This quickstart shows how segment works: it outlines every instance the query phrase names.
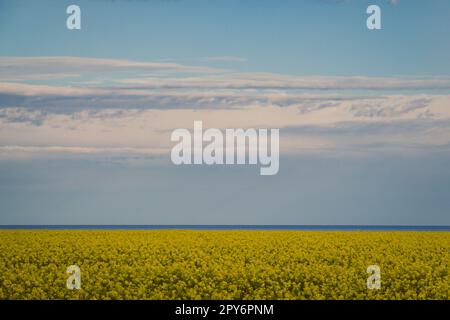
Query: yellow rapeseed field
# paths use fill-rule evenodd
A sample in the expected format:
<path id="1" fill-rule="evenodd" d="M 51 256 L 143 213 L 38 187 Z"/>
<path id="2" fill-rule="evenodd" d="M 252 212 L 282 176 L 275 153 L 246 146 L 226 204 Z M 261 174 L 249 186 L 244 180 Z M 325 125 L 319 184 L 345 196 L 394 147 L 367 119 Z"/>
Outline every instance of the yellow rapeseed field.
<path id="1" fill-rule="evenodd" d="M 450 259 L 450 232 L 365 232 L 283 231 L 204 231 L 182 230 L 157 231 L 67 230 L 1 230 L 0 235 L 0 299 L 448 299 L 450 287 L 449 263 Z M 81 270 L 81 290 L 69 290 L 66 286 L 68 275 L 66 271 L 69 265 L 78 265 Z M 378 265 L 381 270 L 381 289 L 372 290 L 367 289 L 368 265 Z"/>

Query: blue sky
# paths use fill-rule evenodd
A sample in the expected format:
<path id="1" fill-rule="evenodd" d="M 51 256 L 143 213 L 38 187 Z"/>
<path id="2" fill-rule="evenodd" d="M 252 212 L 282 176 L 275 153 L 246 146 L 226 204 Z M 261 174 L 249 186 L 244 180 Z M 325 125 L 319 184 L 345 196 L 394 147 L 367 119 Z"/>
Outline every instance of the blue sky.
<path id="1" fill-rule="evenodd" d="M 354 0 L 256 1 L 249 0 L 205 1 L 188 0 L 158 1 L 48 1 L 1 0 L 0 5 L 0 224 L 345 224 L 450 225 L 450 61 L 450 1 L 358 1 Z M 192 129 L 194 120 L 202 120 L 206 128 L 280 128 L 280 171 L 276 176 L 262 177 L 255 166 L 174 166 L 170 160 L 170 133 L 177 128 Z M 375 3 L 382 8 L 382 31 L 369 31 L 366 27 L 366 6 Z M 66 30 L 66 7 L 74 2 L 82 8 L 82 30 Z"/>
<path id="2" fill-rule="evenodd" d="M 354 75 L 377 76 L 406 75 L 450 75 L 450 37 L 449 2 L 444 0 L 423 1 L 419 0 L 401 1 L 391 6 L 388 1 L 340 0 L 268 1 L 242 0 L 219 1 L 197 0 L 161 1 L 157 0 L 75 1 L 82 8 L 82 31 L 69 33 L 65 28 L 65 8 L 73 2 L 49 0 L 39 1 L 3 0 L 0 6 L 0 55 L 27 56 L 67 55 L 144 60 L 173 59 L 177 61 L 192 64 L 206 63 L 198 60 L 210 56 L 235 56 L 247 59 L 246 63 L 234 63 L 233 67 L 242 71 L 257 71 L 278 72 L 299 75 Z M 367 5 L 377 3 L 382 7 L 382 30 L 377 32 L 368 31 L 365 25 Z M 217 62 L 213 65 L 230 65 Z"/>

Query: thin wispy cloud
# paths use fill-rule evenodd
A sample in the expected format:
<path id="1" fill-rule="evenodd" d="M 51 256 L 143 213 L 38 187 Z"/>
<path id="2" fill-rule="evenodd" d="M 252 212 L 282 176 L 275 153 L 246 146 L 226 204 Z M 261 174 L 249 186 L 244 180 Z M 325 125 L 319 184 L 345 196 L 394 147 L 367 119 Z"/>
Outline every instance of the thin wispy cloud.
<path id="1" fill-rule="evenodd" d="M 5 79 L 16 77 L 23 77 L 27 79 L 42 75 L 46 78 L 49 76 L 57 77 L 56 76 L 66 77 L 67 75 L 91 73 L 106 73 L 115 71 L 122 72 L 126 71 L 143 73 L 163 71 L 169 72 L 190 73 L 217 73 L 225 70 L 203 66 L 191 66 L 168 62 L 153 62 L 137 61 L 125 59 L 110 59 L 82 57 L 57 56 L 49 57 L 6 57 L 4 56 L 0 58 L 0 78 Z"/>
<path id="2" fill-rule="evenodd" d="M 414 90 L 429 89 L 450 89 L 450 77 L 384 77 L 350 76 L 299 76 L 261 72 L 233 72 L 229 70 L 204 66 L 192 66 L 175 63 L 157 62 L 147 62 L 119 59 L 106 59 L 79 57 L 0 57 L 0 81 L 6 83 L 33 80 L 36 85 L 39 81 L 65 79 L 83 86 L 83 80 L 75 78 L 90 76 L 88 80 L 84 80 L 88 84 L 96 84 L 100 87 L 110 86 L 112 84 L 127 84 L 127 89 L 177 88 L 220 89 L 313 89 L 323 90 L 360 89 L 375 90 L 408 89 Z M 20 87 L 21 91 L 26 87 Z M 3 87 L 11 85 L 4 84 Z"/>

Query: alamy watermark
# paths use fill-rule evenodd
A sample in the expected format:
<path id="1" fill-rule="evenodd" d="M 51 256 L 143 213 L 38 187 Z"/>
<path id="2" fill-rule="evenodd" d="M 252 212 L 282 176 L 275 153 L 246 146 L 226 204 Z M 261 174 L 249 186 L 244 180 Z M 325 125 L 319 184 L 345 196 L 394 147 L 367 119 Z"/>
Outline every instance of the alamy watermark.
<path id="1" fill-rule="evenodd" d="M 279 169 L 279 129 L 225 129 L 224 134 L 221 130 L 214 128 L 209 128 L 203 131 L 203 125 L 202 121 L 194 121 L 194 129 L 192 134 L 188 129 L 180 128 L 173 131 L 171 135 L 171 141 L 178 142 L 172 149 L 171 154 L 171 160 L 176 165 L 186 164 L 227 165 L 239 164 L 260 165 L 260 175 L 274 175 L 278 173 Z"/>
<path id="2" fill-rule="evenodd" d="M 367 269 L 367 274 L 368 272 L 369 276 L 367 279 L 367 288 L 371 290 L 378 289 L 382 288 L 381 287 L 381 270 L 379 266 L 377 265 L 370 265 Z"/>
<path id="3" fill-rule="evenodd" d="M 66 12 L 69 15 L 66 20 L 66 25 L 67 29 L 72 30 L 80 30 L 81 28 L 81 8 L 77 5 L 74 4 L 67 7 Z"/>
<path id="4" fill-rule="evenodd" d="M 72 290 L 77 290 L 81 289 L 81 270 L 79 266 L 75 265 L 72 265 L 68 267 L 66 271 L 69 275 L 67 279 L 66 284 L 67 289 Z"/>
<path id="5" fill-rule="evenodd" d="M 66 20 L 66 26 L 68 30 L 81 30 L 81 7 L 75 4 L 67 6 L 66 13 L 69 15 Z M 377 5 L 369 5 L 366 10 L 366 14 L 370 15 L 366 19 L 366 25 L 369 30 L 381 30 L 381 8 Z M 398 0 L 390 0 L 389 2 L 392 4 L 396 4 Z"/>

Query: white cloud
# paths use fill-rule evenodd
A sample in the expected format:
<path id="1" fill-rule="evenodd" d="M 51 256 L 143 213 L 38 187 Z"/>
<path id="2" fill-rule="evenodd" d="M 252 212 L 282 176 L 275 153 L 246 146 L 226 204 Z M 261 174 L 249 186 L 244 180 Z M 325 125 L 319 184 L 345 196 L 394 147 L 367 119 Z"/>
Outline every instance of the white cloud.
<path id="1" fill-rule="evenodd" d="M 81 155 L 104 154 L 106 158 L 114 151 L 124 150 L 124 158 L 129 150 L 129 157 L 136 156 L 135 150 L 146 150 L 150 154 L 159 154 L 161 150 L 169 150 L 172 145 L 169 138 L 172 130 L 176 128 L 192 128 L 194 120 L 202 120 L 206 127 L 224 128 L 281 128 L 281 153 L 298 153 L 328 151 L 383 150 L 382 146 L 396 151 L 413 150 L 426 150 L 430 147 L 448 150 L 450 141 L 450 95 L 397 95 L 383 97 L 322 100 L 318 97 L 308 96 L 309 100 L 299 102 L 290 97 L 287 104 L 281 107 L 274 102 L 280 97 L 273 97 L 264 104 L 253 103 L 245 108 L 235 109 L 224 108 L 186 109 L 87 109 L 70 113 L 38 112 L 30 108 L 8 108 L 0 109 L 0 146 L 33 147 L 45 148 L 57 147 L 56 149 L 32 149 L 34 154 L 41 152 L 77 153 Z"/>
<path id="2" fill-rule="evenodd" d="M 354 89 L 377 90 L 408 89 L 412 90 L 425 89 L 450 89 L 450 78 L 424 78 L 420 79 L 388 77 L 360 77 L 302 76 L 295 76 L 265 73 L 227 73 L 216 75 L 210 75 L 199 77 L 168 78 L 146 77 L 123 79 L 116 81 L 119 83 L 127 84 L 131 87 L 143 89 L 171 88 L 174 89 L 192 88 L 207 89 L 276 89 L 283 90 L 296 89 L 319 90 L 335 90 Z"/>
<path id="3" fill-rule="evenodd" d="M 194 120 L 203 120 L 205 126 L 219 128 L 281 128 L 281 153 L 370 150 L 426 150 L 431 147 L 447 150 L 450 143 L 450 93 L 450 78 L 351 77 L 297 76 L 266 73 L 239 73 L 201 67 L 190 67 L 172 63 L 156 63 L 125 60 L 59 57 L 15 58 L 0 57 L 0 69 L 2 77 L 11 80 L 0 82 L 0 137 L 1 157 L 16 155 L 35 155 L 75 154 L 81 157 L 145 157 L 158 154 L 171 148 L 170 131 L 176 128 L 191 128 Z M 29 70 L 33 77 L 40 75 L 67 75 L 85 70 L 97 75 L 95 79 L 81 80 L 77 86 L 53 81 L 46 82 L 50 77 L 43 77 L 43 81 L 15 82 Z M 107 73 L 113 70 L 127 70 L 127 76 L 118 78 Z M 182 74 L 195 72 L 202 73 L 195 76 Z M 179 72 L 175 77 L 170 71 Z"/>

